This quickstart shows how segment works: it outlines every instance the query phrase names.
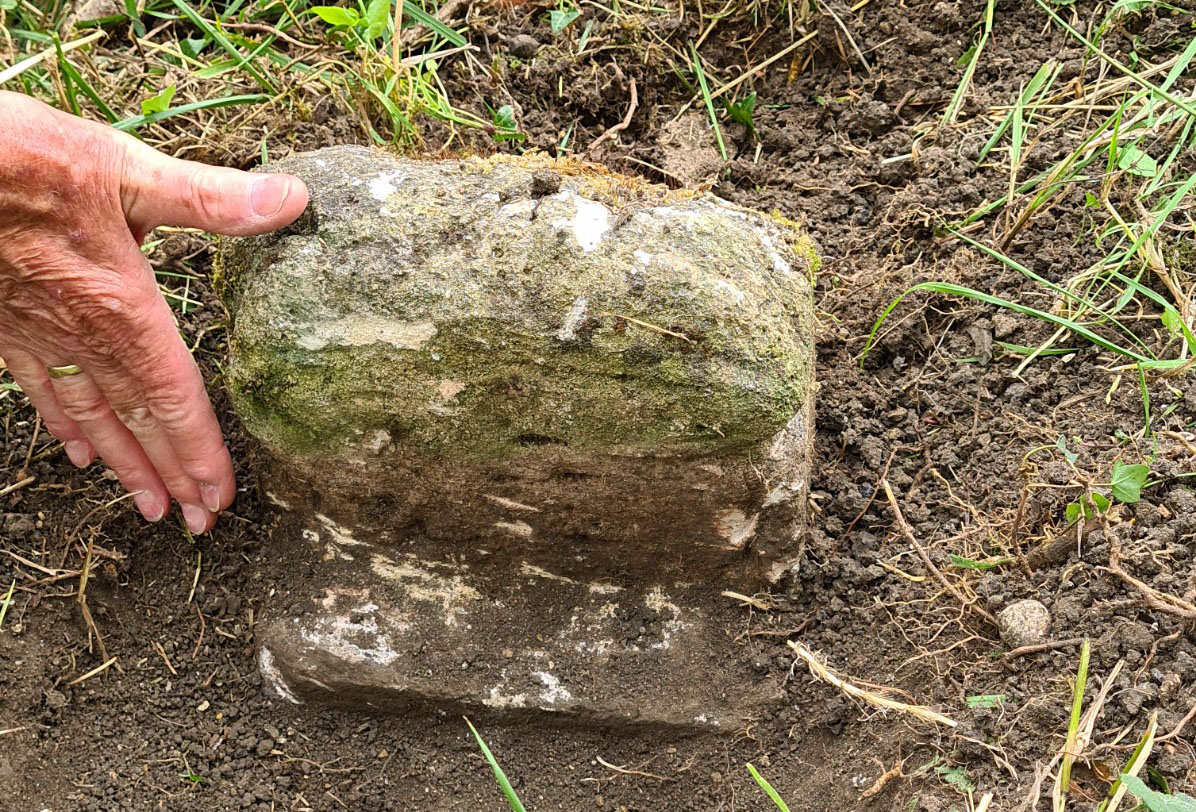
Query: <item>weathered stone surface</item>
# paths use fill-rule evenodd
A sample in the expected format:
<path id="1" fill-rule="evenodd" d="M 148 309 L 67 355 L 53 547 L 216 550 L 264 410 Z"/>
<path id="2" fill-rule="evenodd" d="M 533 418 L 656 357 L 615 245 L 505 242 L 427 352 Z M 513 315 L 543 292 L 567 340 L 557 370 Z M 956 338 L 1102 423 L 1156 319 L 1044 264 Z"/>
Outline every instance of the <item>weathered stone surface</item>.
<path id="1" fill-rule="evenodd" d="M 536 715 L 602 726 L 628 724 L 735 731 L 766 702 L 784 695 L 777 685 L 739 662 L 728 630 L 743 628 L 743 611 L 734 600 L 714 604 L 711 584 L 622 588 L 608 580 L 584 583 L 526 565 L 514 572 L 356 547 L 353 561 L 322 562 L 320 584 L 326 586 L 306 612 L 276 617 L 258 628 L 259 662 L 273 694 L 290 703 L 318 702 L 379 711 L 449 711 L 521 719 Z"/>
<path id="2" fill-rule="evenodd" d="M 300 692 L 339 694 L 352 683 L 385 705 L 471 703 L 516 709 L 490 697 L 524 696 L 522 708 L 548 707 L 595 719 L 631 719 L 648 683 L 664 693 L 657 721 L 692 722 L 725 686 L 710 684 L 665 712 L 696 658 L 712 680 L 736 666 L 716 617 L 721 589 L 757 590 L 792 568 L 805 517 L 813 385 L 812 247 L 790 224 L 705 196 L 676 193 L 594 168 L 539 158 L 420 162 L 357 148 L 333 148 L 275 164 L 308 180 L 313 205 L 297 225 L 282 234 L 229 242 L 221 255 L 220 280 L 234 320 L 229 378 L 237 409 L 262 448 L 264 486 L 308 548 L 327 559 L 306 586 L 320 599 L 312 615 L 278 619 L 263 634 L 263 669 Z M 619 615 L 639 612 L 672 631 L 666 645 L 642 645 L 617 633 Z M 486 667 L 422 666 L 446 651 Z M 544 699 L 541 671 L 562 682 L 553 702 Z"/>
<path id="3" fill-rule="evenodd" d="M 998 614 L 997 620 L 1002 641 L 1011 649 L 1045 642 L 1050 624 L 1050 612 L 1039 600 L 1027 599 L 1010 604 Z"/>

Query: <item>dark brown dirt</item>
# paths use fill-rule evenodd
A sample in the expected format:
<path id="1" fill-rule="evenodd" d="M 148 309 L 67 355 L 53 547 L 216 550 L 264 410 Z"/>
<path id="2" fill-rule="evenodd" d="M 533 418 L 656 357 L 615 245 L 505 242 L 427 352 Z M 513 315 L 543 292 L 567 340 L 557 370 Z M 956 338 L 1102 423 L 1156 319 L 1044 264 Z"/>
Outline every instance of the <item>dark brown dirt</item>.
<path id="1" fill-rule="evenodd" d="M 1074 645 L 1006 660 L 996 629 L 934 582 L 898 528 L 879 484 L 887 477 L 917 538 L 947 577 L 993 614 L 1012 601 L 1034 596 L 1052 610 L 1051 640 L 1092 639 L 1089 701 L 1121 664 L 1073 789 L 1073 808 L 1093 808 L 1155 712 L 1160 733 L 1174 730 L 1196 702 L 1196 648 L 1189 619 L 1161 609 L 1110 573 L 1111 555 L 1153 588 L 1190 599 L 1196 591 L 1196 496 L 1178 475 L 1192 471 L 1195 386 L 1191 375 L 1149 380 L 1154 436 L 1145 440 L 1136 372 L 1111 373 L 1117 359 L 1092 349 L 1036 361 L 1016 379 L 1017 358 L 987 356 L 992 337 L 1032 346 L 1051 332 L 1043 323 L 944 298 L 915 297 L 898 310 L 861 369 L 858 358 L 878 311 L 916 279 L 948 279 L 1009 296 L 1035 294 L 1023 278 L 935 231 L 935 224 L 1004 194 L 1007 174 L 974 166 L 974 155 L 993 127 L 986 108 L 1008 102 L 1047 57 L 1064 60 L 1065 79 L 1079 74 L 1083 53 L 1031 3 L 1002 5 L 958 128 L 933 128 L 963 71 L 957 62 L 982 14 L 984 2 L 872 2 L 855 13 L 832 3 L 868 61 L 868 72 L 830 14 L 813 20 L 818 32 L 787 83 L 787 58 L 756 79 L 758 142 L 739 126 L 727 130 L 731 164 L 714 179 L 701 129 L 668 125 L 692 93 L 668 67 L 665 45 L 701 35 L 695 14 L 611 17 L 593 7 L 562 36 L 552 36 L 542 9 L 525 6 L 479 18 L 473 32 L 492 75 L 458 74 L 449 88 L 458 104 L 513 103 L 528 140 L 501 148 L 584 148 L 625 115 L 634 78 L 639 102 L 629 127 L 603 142 L 594 155 L 619 169 L 674 183 L 683 168 L 727 198 L 805 221 L 827 259 L 818 279 L 820 395 L 815 490 L 818 513 L 801 574 L 769 613 L 745 610 L 738 630 L 743 658 L 784 688 L 776 712 L 723 739 L 635 738 L 603 731 L 489 727 L 485 735 L 530 810 L 764 810 L 771 807 L 743 769 L 751 760 L 796 809 L 967 809 L 957 778 L 997 795 L 993 808 L 1016 809 L 1062 744 L 1078 655 Z M 33 444 L 32 483 L 0 498 L 0 587 L 18 585 L 0 640 L 0 810 L 233 809 L 500 810 L 505 804 L 461 720 L 393 718 L 283 706 L 265 699 L 252 655 L 258 608 L 287 588 L 269 510 L 247 489 L 212 538 L 191 542 L 176 526 L 146 527 L 121 505 L 102 507 L 119 492 L 97 468 L 79 475 L 43 434 Z M 1062 436 L 1078 469 L 1099 483 L 1114 459 L 1149 462 L 1158 484 L 1074 541 L 1042 551 L 1039 542 L 1062 532 L 1074 474 L 1053 446 Z M 1054 279 L 1093 261 L 1094 243 L 1075 239 L 1084 226 L 1082 200 L 1073 196 L 1041 217 L 1009 247 L 1014 257 Z M 959 720 L 955 732 L 862 706 L 794 665 L 785 639 L 804 641 L 840 673 L 896 689 Z M 779 17 L 759 35 L 729 20 L 716 25 L 702 49 L 715 83 L 779 51 L 792 40 Z M 1191 11 L 1161 9 L 1130 18 L 1105 41 L 1113 52 L 1149 54 L 1193 27 Z M 6 439 L 0 458 L 0 487 L 19 480 L 34 432 L 33 413 L 11 396 L 0 404 Z M 1157 744 L 1150 764 L 1176 788 L 1192 791 L 1196 724 Z M 107 649 L 123 667 L 71 684 L 103 662 L 73 597 L 84 550 L 95 544 L 87 600 Z M 336 123 L 296 125 L 287 141 L 304 148 L 355 136 Z M 1029 557 L 982 573 L 950 567 L 949 555 Z M 219 305 L 203 290 L 204 310 L 187 328 L 219 327 Z M 204 363 L 218 371 L 222 339 L 215 329 L 202 341 Z M 586 56 L 573 57 L 582 24 L 596 18 Z M 513 61 L 509 50 L 534 48 L 519 34 L 544 44 L 532 61 Z M 997 706 L 969 708 L 967 697 L 1001 695 Z M 973 235 L 993 242 L 1003 224 L 988 223 Z M 1094 3 L 1078 3 L 1077 19 L 1090 19 Z M 236 456 L 245 459 L 230 417 Z"/>

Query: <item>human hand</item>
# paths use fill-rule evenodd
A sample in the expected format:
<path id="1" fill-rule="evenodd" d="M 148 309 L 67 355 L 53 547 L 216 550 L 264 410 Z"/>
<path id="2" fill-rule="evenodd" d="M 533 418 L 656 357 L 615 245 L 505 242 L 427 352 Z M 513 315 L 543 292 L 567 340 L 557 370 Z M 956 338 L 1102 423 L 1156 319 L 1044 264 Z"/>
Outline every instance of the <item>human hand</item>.
<path id="1" fill-rule="evenodd" d="M 197 366 L 184 343 L 140 246 L 147 233 L 161 225 L 193 227 L 228 235 L 264 234 L 298 218 L 308 203 L 307 188 L 294 176 L 247 173 L 173 159 L 118 131 L 56 111 L 28 96 L 0 91 L 0 357 L 76 466 L 88 466 L 98 455 L 111 467 L 146 519 L 156 522 L 168 512 L 172 498 L 180 503 L 189 530 L 205 533 L 235 495 L 232 463 Z"/>

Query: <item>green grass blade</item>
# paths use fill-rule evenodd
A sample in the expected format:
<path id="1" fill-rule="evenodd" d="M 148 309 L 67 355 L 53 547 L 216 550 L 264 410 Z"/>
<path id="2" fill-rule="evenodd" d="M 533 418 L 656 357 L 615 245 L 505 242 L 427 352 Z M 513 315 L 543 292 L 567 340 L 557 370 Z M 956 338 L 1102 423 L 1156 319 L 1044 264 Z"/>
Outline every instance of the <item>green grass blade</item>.
<path id="1" fill-rule="evenodd" d="M 1081 42 L 1101 59 L 1154 95 L 1164 99 L 1175 106 L 1191 115 L 1196 116 L 1196 108 L 1184 100 L 1157 86 L 1153 85 L 1137 73 L 1103 51 L 1099 47 L 1070 25 L 1042 0 L 1034 0 L 1038 5 L 1045 10 L 1052 19 L 1072 36 Z"/>
<path id="2" fill-rule="evenodd" d="M 1063 812 L 1070 787 L 1071 768 L 1076 756 L 1075 748 L 1081 716 L 1090 655 L 1090 641 L 1085 639 L 1081 649 L 1080 660 L 1073 693 L 1073 699 L 1066 740 L 1060 767 L 1055 807 L 1055 812 Z"/>
<path id="3" fill-rule="evenodd" d="M 171 117 L 201 110 L 246 104 L 259 103 L 269 101 L 271 97 L 264 94 L 246 94 L 199 101 L 182 105 L 147 115 L 142 115 L 115 122 L 112 126 L 116 129 L 128 132 L 139 128 Z"/>
<path id="4" fill-rule="evenodd" d="M 411 122 L 394 103 L 387 94 L 381 91 L 371 83 L 364 83 L 364 86 L 369 93 L 374 96 L 387 112 L 391 119 L 391 125 L 394 140 L 398 140 L 400 136 L 414 132 Z"/>
<path id="5" fill-rule="evenodd" d="M 63 83 L 67 101 L 71 109 L 70 110 L 75 116 L 82 117 L 82 112 L 77 99 L 76 87 L 69 74 Z M 53 41 L 56 51 L 57 58 L 60 65 L 66 61 L 65 55 L 62 48 L 61 41 L 57 34 L 53 34 Z"/>
<path id="6" fill-rule="evenodd" d="M 119 117 L 115 114 L 91 84 L 83 77 L 81 73 L 67 58 L 62 48 L 59 38 L 55 36 L 54 41 L 57 51 L 59 68 L 66 77 L 68 86 L 74 87 L 89 99 L 105 117 L 110 124 L 117 121 Z M 80 114 L 76 108 L 76 115 Z"/>
<path id="7" fill-rule="evenodd" d="M 1073 347 L 1061 348 L 1050 348 L 1044 349 L 1040 347 L 1036 348 L 997 340 L 993 343 L 1009 354 L 1027 356 L 1031 355 L 1044 356 L 1062 356 L 1077 352 L 1079 350 Z"/>
<path id="8" fill-rule="evenodd" d="M 174 4 L 192 23 L 221 47 L 231 56 L 241 62 L 245 70 L 260 86 L 271 94 L 276 94 L 277 90 L 274 86 L 239 50 L 223 33 L 200 15 L 183 0 L 171 0 Z"/>
<path id="9" fill-rule="evenodd" d="M 138 12 L 136 0 L 124 0 L 125 12 L 132 25 L 137 36 L 142 38 L 146 37 L 147 32 Z"/>
<path id="10" fill-rule="evenodd" d="M 981 55 L 991 34 L 996 0 L 988 0 L 985 11 L 983 30 L 976 44 L 960 82 L 957 86 L 950 102 L 943 115 L 943 122 L 947 124 L 954 124 L 957 118 Z"/>
<path id="11" fill-rule="evenodd" d="M 781 812 L 790 812 L 789 808 L 769 782 L 763 777 L 750 762 L 745 766 L 755 781 Z"/>
<path id="12" fill-rule="evenodd" d="M 434 16 L 426 12 L 416 4 L 413 0 L 403 4 L 404 16 L 409 18 L 415 22 L 423 25 L 454 45 L 458 47 L 466 46 L 468 42 L 461 34 L 451 28 Z"/>
<path id="13" fill-rule="evenodd" d="M 1124 775 L 1137 776 L 1152 752 L 1157 728 L 1157 710 L 1151 715 L 1144 733 L 1120 774 Z M 1097 812 L 1116 812 L 1118 803 L 1126 791 L 1124 784 L 1120 777 L 1110 788 L 1108 797 Z"/>
<path id="14" fill-rule="evenodd" d="M 1150 396 L 1143 367 L 1139 364 L 1137 368 L 1139 378 L 1140 390 L 1140 395 L 1143 406 L 1144 418 L 1144 438 L 1151 438 L 1151 415 Z"/>
<path id="15" fill-rule="evenodd" d="M 1079 323 L 1062 317 L 970 288 L 954 284 L 937 282 L 923 282 L 911 287 L 894 300 L 882 313 L 873 326 L 861 357 L 861 364 L 874 343 L 880 327 L 902 299 L 912 293 L 922 291 L 962 297 L 1011 310 L 1020 314 L 1034 317 L 1066 329 L 1100 347 L 1143 364 L 1148 369 L 1159 368 L 1163 366 L 1154 359 L 1142 356 L 1132 350 L 1113 343 Z"/>
<path id="16" fill-rule="evenodd" d="M 724 163 L 729 159 L 707 82 L 696 48 L 691 41 L 690 46 L 692 61 L 692 68 L 698 80 L 701 94 L 709 116 L 716 138 L 720 154 Z"/>
<path id="17" fill-rule="evenodd" d="M 1160 165 L 1158 174 L 1140 196 L 1146 199 L 1155 194 L 1166 179 L 1171 177 L 1171 168 L 1177 158 L 1180 154 L 1189 150 L 1193 147 L 1192 138 L 1193 128 L 1196 118 L 1188 117 L 1181 133 L 1167 157 Z M 1195 37 L 1192 43 L 1196 43 Z"/>
<path id="18" fill-rule="evenodd" d="M 472 723 L 466 718 L 465 720 L 484 756 L 491 768 L 499 785 L 511 808 L 515 812 L 526 812 L 525 808 L 515 792 L 502 769 L 486 744 Z"/>
<path id="19" fill-rule="evenodd" d="M 10 605 L 15 588 L 15 579 L 10 585 L 6 595 L 2 601 L 0 601 L 0 628 L 3 628 L 3 623 Z"/>
<path id="20" fill-rule="evenodd" d="M 1017 103 L 1023 107 L 1030 104 L 1033 99 L 1044 85 L 1048 88 L 1052 85 L 1063 65 L 1054 60 L 1050 60 L 1042 65 L 1023 90 L 1018 99 Z M 1012 109 L 998 126 L 995 132 L 981 150 L 976 160 L 977 164 L 982 163 L 990 151 L 1000 140 L 1011 124 L 1013 113 Z"/>
<path id="21" fill-rule="evenodd" d="M 955 236 L 1010 268 L 1024 275 L 1038 283 L 1052 290 L 1069 300 L 1089 309 L 1118 328 L 1149 354 L 1150 350 L 1141 338 L 1126 326 L 1115 319 L 1111 315 L 1088 300 L 1045 278 L 1007 256 L 953 229 L 949 229 Z M 1148 358 L 1118 349 L 1121 354 L 1131 354 L 1136 360 L 1155 360 L 1152 356 Z M 1063 318 L 1062 323 L 1054 322 L 1059 326 L 1064 326 L 1071 330 L 1074 322 Z"/>
<path id="22" fill-rule="evenodd" d="M 1138 294 L 1150 299 L 1163 308 L 1175 308 L 1164 297 L 1149 288 L 1142 285 L 1136 280 L 1128 277 L 1114 270 L 1110 277 L 1125 284 L 1127 288 Z M 1187 324 L 1180 320 L 1182 333 L 1190 351 L 1196 352 L 1196 339 Z"/>

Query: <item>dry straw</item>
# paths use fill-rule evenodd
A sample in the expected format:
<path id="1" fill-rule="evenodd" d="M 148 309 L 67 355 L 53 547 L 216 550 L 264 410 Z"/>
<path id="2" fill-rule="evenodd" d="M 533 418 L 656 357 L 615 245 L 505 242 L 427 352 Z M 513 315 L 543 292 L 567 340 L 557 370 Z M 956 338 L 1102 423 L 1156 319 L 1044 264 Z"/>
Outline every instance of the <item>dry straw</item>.
<path id="1" fill-rule="evenodd" d="M 829 669 L 822 660 L 803 644 L 789 640 L 788 645 L 807 665 L 812 675 L 832 685 L 846 694 L 878 708 L 896 710 L 916 717 L 925 721 L 953 728 L 959 726 L 956 721 L 928 707 L 909 704 L 895 700 L 881 694 L 866 690 L 844 680 Z"/>

